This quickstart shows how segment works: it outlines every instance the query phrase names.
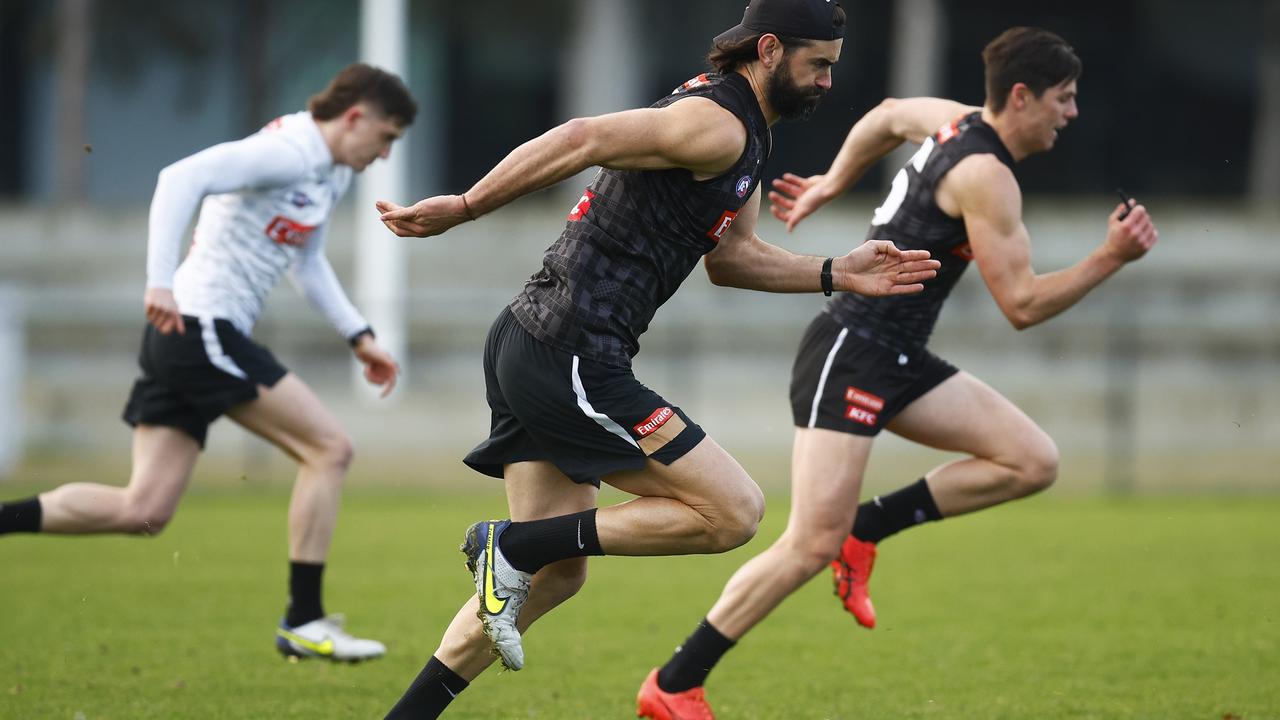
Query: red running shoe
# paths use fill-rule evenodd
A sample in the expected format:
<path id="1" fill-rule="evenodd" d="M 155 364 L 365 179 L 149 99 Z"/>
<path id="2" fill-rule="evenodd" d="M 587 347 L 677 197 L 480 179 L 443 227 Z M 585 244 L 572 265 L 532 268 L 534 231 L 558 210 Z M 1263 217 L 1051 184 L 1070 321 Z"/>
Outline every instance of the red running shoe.
<path id="1" fill-rule="evenodd" d="M 714 716 L 701 686 L 677 693 L 669 693 L 661 690 L 657 682 L 658 668 L 650 672 L 639 691 L 636 702 L 636 714 L 638 718 L 650 718 L 654 720 L 714 720 Z"/>
<path id="2" fill-rule="evenodd" d="M 874 607 L 869 596 L 868 583 L 876 557 L 876 545 L 849 535 L 842 545 L 840 555 L 831 562 L 835 593 L 842 601 L 844 608 L 853 615 L 859 624 L 869 629 L 874 628 L 876 619 Z"/>

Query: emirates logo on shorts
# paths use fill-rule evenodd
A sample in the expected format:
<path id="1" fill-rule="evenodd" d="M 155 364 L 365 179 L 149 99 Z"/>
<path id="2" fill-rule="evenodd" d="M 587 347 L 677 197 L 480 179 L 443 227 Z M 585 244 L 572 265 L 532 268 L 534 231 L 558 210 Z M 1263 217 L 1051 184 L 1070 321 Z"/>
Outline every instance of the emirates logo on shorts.
<path id="1" fill-rule="evenodd" d="M 656 410 L 644 421 L 634 426 L 634 430 L 638 437 L 643 438 L 655 432 L 660 428 L 675 415 L 674 410 L 670 407 L 663 407 Z"/>
<path id="2" fill-rule="evenodd" d="M 846 390 L 845 398 L 846 402 L 857 405 L 873 412 L 880 412 L 884 407 L 884 400 L 876 395 L 854 387 L 848 386 Z"/>

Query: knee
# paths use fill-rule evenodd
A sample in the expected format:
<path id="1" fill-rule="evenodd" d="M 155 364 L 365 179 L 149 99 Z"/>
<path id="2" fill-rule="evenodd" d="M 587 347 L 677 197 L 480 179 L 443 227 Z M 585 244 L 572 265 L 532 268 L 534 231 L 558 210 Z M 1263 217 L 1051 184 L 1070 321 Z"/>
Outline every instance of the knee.
<path id="1" fill-rule="evenodd" d="M 340 473 L 345 474 L 354 459 L 354 447 L 349 435 L 342 431 L 335 431 L 324 435 L 311 446 L 302 460 L 311 465 L 336 470 Z"/>
<path id="2" fill-rule="evenodd" d="M 1019 496 L 1026 496 L 1045 490 L 1055 482 L 1059 473 L 1060 453 L 1054 441 L 1046 435 L 1042 435 L 1036 442 L 1030 443 L 1024 447 L 1023 453 L 1018 463 L 1015 475 L 1015 485 Z"/>
<path id="3" fill-rule="evenodd" d="M 848 535 L 848 527 L 843 527 L 839 530 L 816 528 L 812 528 L 802 534 L 793 534 L 793 528 L 789 527 L 787 532 L 779 543 L 790 557 L 790 564 L 797 568 L 802 569 L 807 576 L 811 576 L 821 571 L 839 554 L 841 544 Z"/>
<path id="4" fill-rule="evenodd" d="M 118 519 L 119 530 L 126 533 L 147 536 L 154 536 L 160 534 L 168 524 L 173 515 L 173 509 L 159 507 L 152 503 L 148 503 L 144 500 L 131 498 L 126 502 Z"/>
<path id="5" fill-rule="evenodd" d="M 738 498 L 726 503 L 710 528 L 712 552 L 725 552 L 741 546 L 753 538 L 763 517 L 765 505 L 764 497 L 758 486 L 752 483 L 749 489 Z"/>

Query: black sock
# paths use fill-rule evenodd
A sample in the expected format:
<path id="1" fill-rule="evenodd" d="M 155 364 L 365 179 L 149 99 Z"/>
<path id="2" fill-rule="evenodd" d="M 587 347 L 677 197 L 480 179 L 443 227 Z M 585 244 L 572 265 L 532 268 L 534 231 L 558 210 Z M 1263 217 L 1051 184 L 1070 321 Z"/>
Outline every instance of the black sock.
<path id="1" fill-rule="evenodd" d="M 500 535 L 499 544 L 503 555 L 512 566 L 522 571 L 532 573 L 546 565 L 566 558 L 605 555 L 599 544 L 596 525 L 597 508 L 581 512 L 540 520 L 524 522 L 514 522 Z"/>
<path id="2" fill-rule="evenodd" d="M 38 496 L 14 502 L 0 503 L 0 534 L 19 532 L 36 533 L 40 531 L 42 518 L 42 508 Z"/>
<path id="3" fill-rule="evenodd" d="M 852 532 L 855 537 L 866 542 L 876 543 L 904 529 L 923 523 L 942 519 L 925 479 L 921 478 L 916 482 L 884 496 L 877 496 L 859 506 Z"/>
<path id="4" fill-rule="evenodd" d="M 325 567 L 324 563 L 311 563 L 290 561 L 289 585 L 290 593 L 285 622 L 289 627 L 296 627 L 324 617 L 324 612 L 321 599 L 321 587 L 322 575 Z"/>
<path id="5" fill-rule="evenodd" d="M 659 688 L 665 692 L 676 693 L 702 686 L 713 667 L 727 651 L 736 643 L 724 636 L 704 619 L 682 645 L 678 647 L 672 657 L 659 671 L 657 681 Z"/>
<path id="6" fill-rule="evenodd" d="M 428 662 L 401 698 L 386 716 L 384 720 L 425 720 L 438 717 L 454 698 L 470 684 L 455 673 L 433 655 Z"/>

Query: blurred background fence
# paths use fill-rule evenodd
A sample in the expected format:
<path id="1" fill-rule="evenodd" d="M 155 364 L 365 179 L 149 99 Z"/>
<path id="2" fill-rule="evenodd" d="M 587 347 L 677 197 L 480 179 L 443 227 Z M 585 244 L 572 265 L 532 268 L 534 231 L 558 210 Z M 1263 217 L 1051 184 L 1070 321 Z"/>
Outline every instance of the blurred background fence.
<path id="1" fill-rule="evenodd" d="M 1157 249 L 1056 320 L 1018 334 L 1007 325 L 974 270 L 957 288 L 935 333 L 932 349 L 1006 393 L 1047 429 L 1064 451 L 1064 480 L 1082 487 L 1126 490 L 1280 490 L 1280 4 L 1271 0 L 1077 2 L 1064 7 L 1009 1 L 843 0 L 853 20 L 832 94 L 811 123 L 777 126 L 771 174 L 824 170 L 851 122 L 886 95 L 938 94 L 980 104 L 982 96 L 980 49 L 1014 23 L 1048 26 L 1074 43 L 1084 60 L 1080 119 L 1065 132 L 1056 151 L 1020 165 L 1037 271 L 1066 267 L 1101 242 L 1117 185 L 1149 204 L 1162 234 Z M 337 0 L 289 1 L 0 0 L 0 475 L 21 471 L 23 457 L 127 455 L 128 429 L 117 419 L 131 381 L 141 331 L 147 209 L 157 170 L 185 154 L 250 132 L 275 115 L 295 110 L 341 66 L 360 57 L 361 2 Z M 743 0 L 565 0 L 495 3 L 402 2 L 408 46 L 407 75 L 423 111 L 405 142 L 396 146 L 410 164 L 402 200 L 464 189 L 512 147 L 566 118 L 646 104 L 700 70 L 709 38 L 740 19 Z M 285 286 L 276 290 L 254 335 L 320 393 L 355 436 L 363 464 L 398 463 L 431 474 L 438 458 L 451 463 L 488 429 L 478 357 L 488 323 L 538 265 L 585 181 L 578 179 L 435 239 L 406 241 L 407 383 L 392 402 L 376 403 L 353 391 L 349 353 L 330 328 Z M 770 472 L 782 482 L 791 435 L 787 388 L 792 353 L 822 298 L 757 294 L 714 288 L 699 270 L 659 313 L 636 361 L 638 377 L 685 408 L 730 450 L 774 459 Z M 761 236 L 797 251 L 836 255 L 859 241 L 892 168 L 887 164 L 789 237 L 772 218 L 761 218 Z M 357 217 L 354 191 L 329 232 L 330 258 L 354 295 Z M 224 422 L 212 435 L 209 454 L 252 464 L 274 456 L 257 441 Z M 932 459 L 911 445 L 886 437 L 876 455 L 919 474 Z"/>

